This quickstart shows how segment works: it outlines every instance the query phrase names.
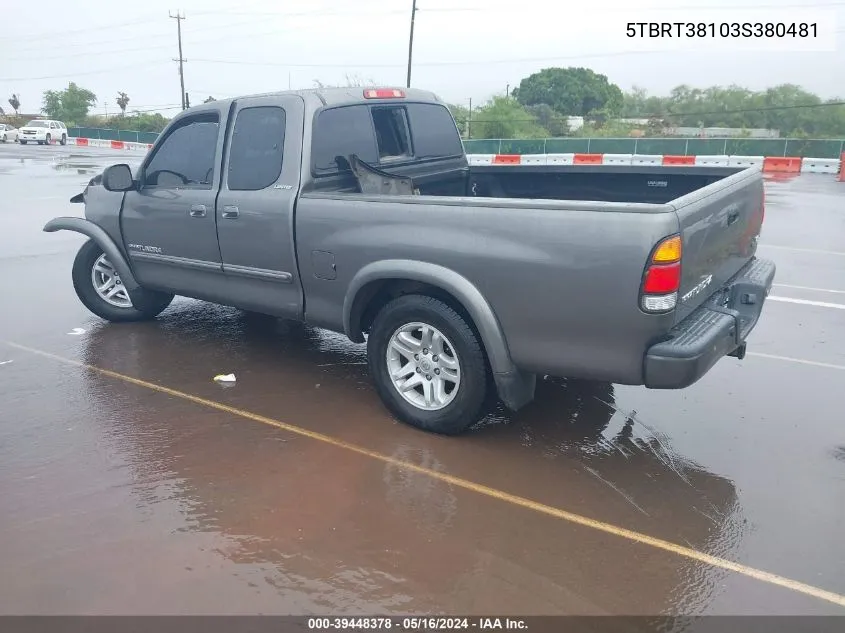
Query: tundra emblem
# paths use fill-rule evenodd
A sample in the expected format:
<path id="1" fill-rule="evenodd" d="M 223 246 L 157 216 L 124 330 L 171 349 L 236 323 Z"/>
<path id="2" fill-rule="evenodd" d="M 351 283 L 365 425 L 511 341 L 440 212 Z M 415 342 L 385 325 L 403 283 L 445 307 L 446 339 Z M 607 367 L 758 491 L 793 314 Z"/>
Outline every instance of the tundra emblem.
<path id="1" fill-rule="evenodd" d="M 694 297 L 704 290 L 712 281 L 712 274 L 708 274 L 702 281 L 686 294 L 682 296 L 682 301 L 685 302 Z"/>
<path id="2" fill-rule="evenodd" d="M 161 254 L 163 250 L 159 247 L 136 244 L 129 244 L 128 247 L 135 251 L 147 253 Z"/>

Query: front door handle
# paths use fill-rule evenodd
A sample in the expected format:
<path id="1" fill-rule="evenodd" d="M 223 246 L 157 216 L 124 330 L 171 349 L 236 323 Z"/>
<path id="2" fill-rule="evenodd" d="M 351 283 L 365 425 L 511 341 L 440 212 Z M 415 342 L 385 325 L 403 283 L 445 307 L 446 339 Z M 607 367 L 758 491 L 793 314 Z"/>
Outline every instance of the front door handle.
<path id="1" fill-rule="evenodd" d="M 191 206 L 189 214 L 193 217 L 205 217 L 207 209 L 205 205 L 199 204 L 195 204 Z"/>
<path id="2" fill-rule="evenodd" d="M 231 205 L 227 205 L 223 207 L 222 213 L 222 217 L 226 219 L 236 219 L 239 215 L 239 210 L 237 206 Z"/>

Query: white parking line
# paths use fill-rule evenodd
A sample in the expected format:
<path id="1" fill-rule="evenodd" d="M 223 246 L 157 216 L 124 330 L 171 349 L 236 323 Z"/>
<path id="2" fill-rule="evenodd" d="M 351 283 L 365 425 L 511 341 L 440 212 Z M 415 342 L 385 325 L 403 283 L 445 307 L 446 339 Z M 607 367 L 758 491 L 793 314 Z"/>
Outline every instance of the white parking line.
<path id="1" fill-rule="evenodd" d="M 845 310 L 845 304 L 833 303 L 808 300 L 776 296 L 769 296 L 768 299 L 773 301 L 777 301 L 819 307 L 831 308 Z"/>
<path id="2" fill-rule="evenodd" d="M 845 256 L 845 252 L 823 250 L 817 249 L 801 248 L 767 244 L 760 244 L 759 248 L 768 248 L 785 250 L 818 254 L 840 256 Z"/>
<path id="3" fill-rule="evenodd" d="M 839 290 L 811 287 L 796 285 L 774 283 L 773 286 L 778 287 L 787 288 L 817 292 L 822 292 L 840 294 L 845 294 L 845 290 Z"/>
<path id="4" fill-rule="evenodd" d="M 840 370 L 845 370 L 845 366 L 834 364 L 808 360 L 770 354 L 754 352 L 747 352 L 745 356 L 764 358 L 774 360 L 778 360 L 825 368 Z"/>

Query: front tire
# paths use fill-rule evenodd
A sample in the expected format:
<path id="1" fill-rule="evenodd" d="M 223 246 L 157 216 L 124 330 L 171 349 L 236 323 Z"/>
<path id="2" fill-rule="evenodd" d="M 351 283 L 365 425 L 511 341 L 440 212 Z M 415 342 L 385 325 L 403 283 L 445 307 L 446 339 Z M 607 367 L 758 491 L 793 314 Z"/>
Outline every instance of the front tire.
<path id="1" fill-rule="evenodd" d="M 393 300 L 382 308 L 373 322 L 368 339 L 368 365 L 378 394 L 389 411 L 401 421 L 423 430 L 446 435 L 457 435 L 467 430 L 482 417 L 487 399 L 488 371 L 485 356 L 476 334 L 464 318 L 442 301 L 423 295 L 406 295 Z"/>
<path id="2" fill-rule="evenodd" d="M 122 283 L 118 274 L 100 247 L 92 240 L 88 240 L 80 249 L 74 261 L 72 272 L 73 286 L 80 301 L 94 314 L 108 321 L 115 322 L 127 322 L 151 320 L 167 308 L 173 300 L 173 295 L 145 289 L 139 291 L 140 303 L 133 302 Z"/>
<path id="3" fill-rule="evenodd" d="M 22 145 L 26 145 L 27 143 L 27 141 L 25 140 L 20 140 L 19 138 L 19 143 Z"/>
<path id="4" fill-rule="evenodd" d="M 64 146 L 67 144 L 67 136 L 64 134 L 63 133 L 61 139 L 60 143 L 63 147 Z"/>

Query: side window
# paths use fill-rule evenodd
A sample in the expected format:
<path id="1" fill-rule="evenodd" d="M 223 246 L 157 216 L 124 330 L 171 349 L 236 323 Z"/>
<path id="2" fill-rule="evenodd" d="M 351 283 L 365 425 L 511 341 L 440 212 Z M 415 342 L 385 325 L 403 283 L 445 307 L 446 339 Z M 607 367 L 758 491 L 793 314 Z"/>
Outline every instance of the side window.
<path id="1" fill-rule="evenodd" d="M 185 119 L 169 132 L 146 166 L 144 177 L 144 186 L 151 187 L 173 188 L 188 186 L 193 188 L 210 189 L 214 178 L 216 150 L 219 130 L 219 118 L 216 112 Z"/>
<path id="2" fill-rule="evenodd" d="M 380 160 L 388 160 L 412 156 L 406 111 L 404 107 L 373 107 L 372 114 Z"/>
<path id="3" fill-rule="evenodd" d="M 415 156 L 420 159 L 435 158 L 461 155 L 464 151 L 461 139 L 451 114 L 445 106 L 434 104 L 408 104 L 408 111 L 414 146 Z"/>
<path id="4" fill-rule="evenodd" d="M 229 154 L 227 186 L 229 190 L 254 191 L 263 189 L 275 183 L 278 179 L 282 169 L 286 119 L 284 109 L 274 106 L 268 107 L 262 106 L 242 109 L 237 115 L 234 126 Z"/>
<path id="5" fill-rule="evenodd" d="M 53 129 L 57 129 L 57 127 L 55 123 L 50 123 L 50 128 Z"/>
<path id="6" fill-rule="evenodd" d="M 369 163 L 378 163 L 379 157 L 373 132 L 373 125 L 368 105 L 355 105 L 328 109 L 318 113 L 314 126 L 312 149 L 312 159 L 314 171 L 318 175 L 326 175 L 336 173 L 345 167 L 344 159 L 348 159 L 350 155 L 355 154 L 362 160 Z M 342 158 L 339 164 L 337 158 Z"/>

